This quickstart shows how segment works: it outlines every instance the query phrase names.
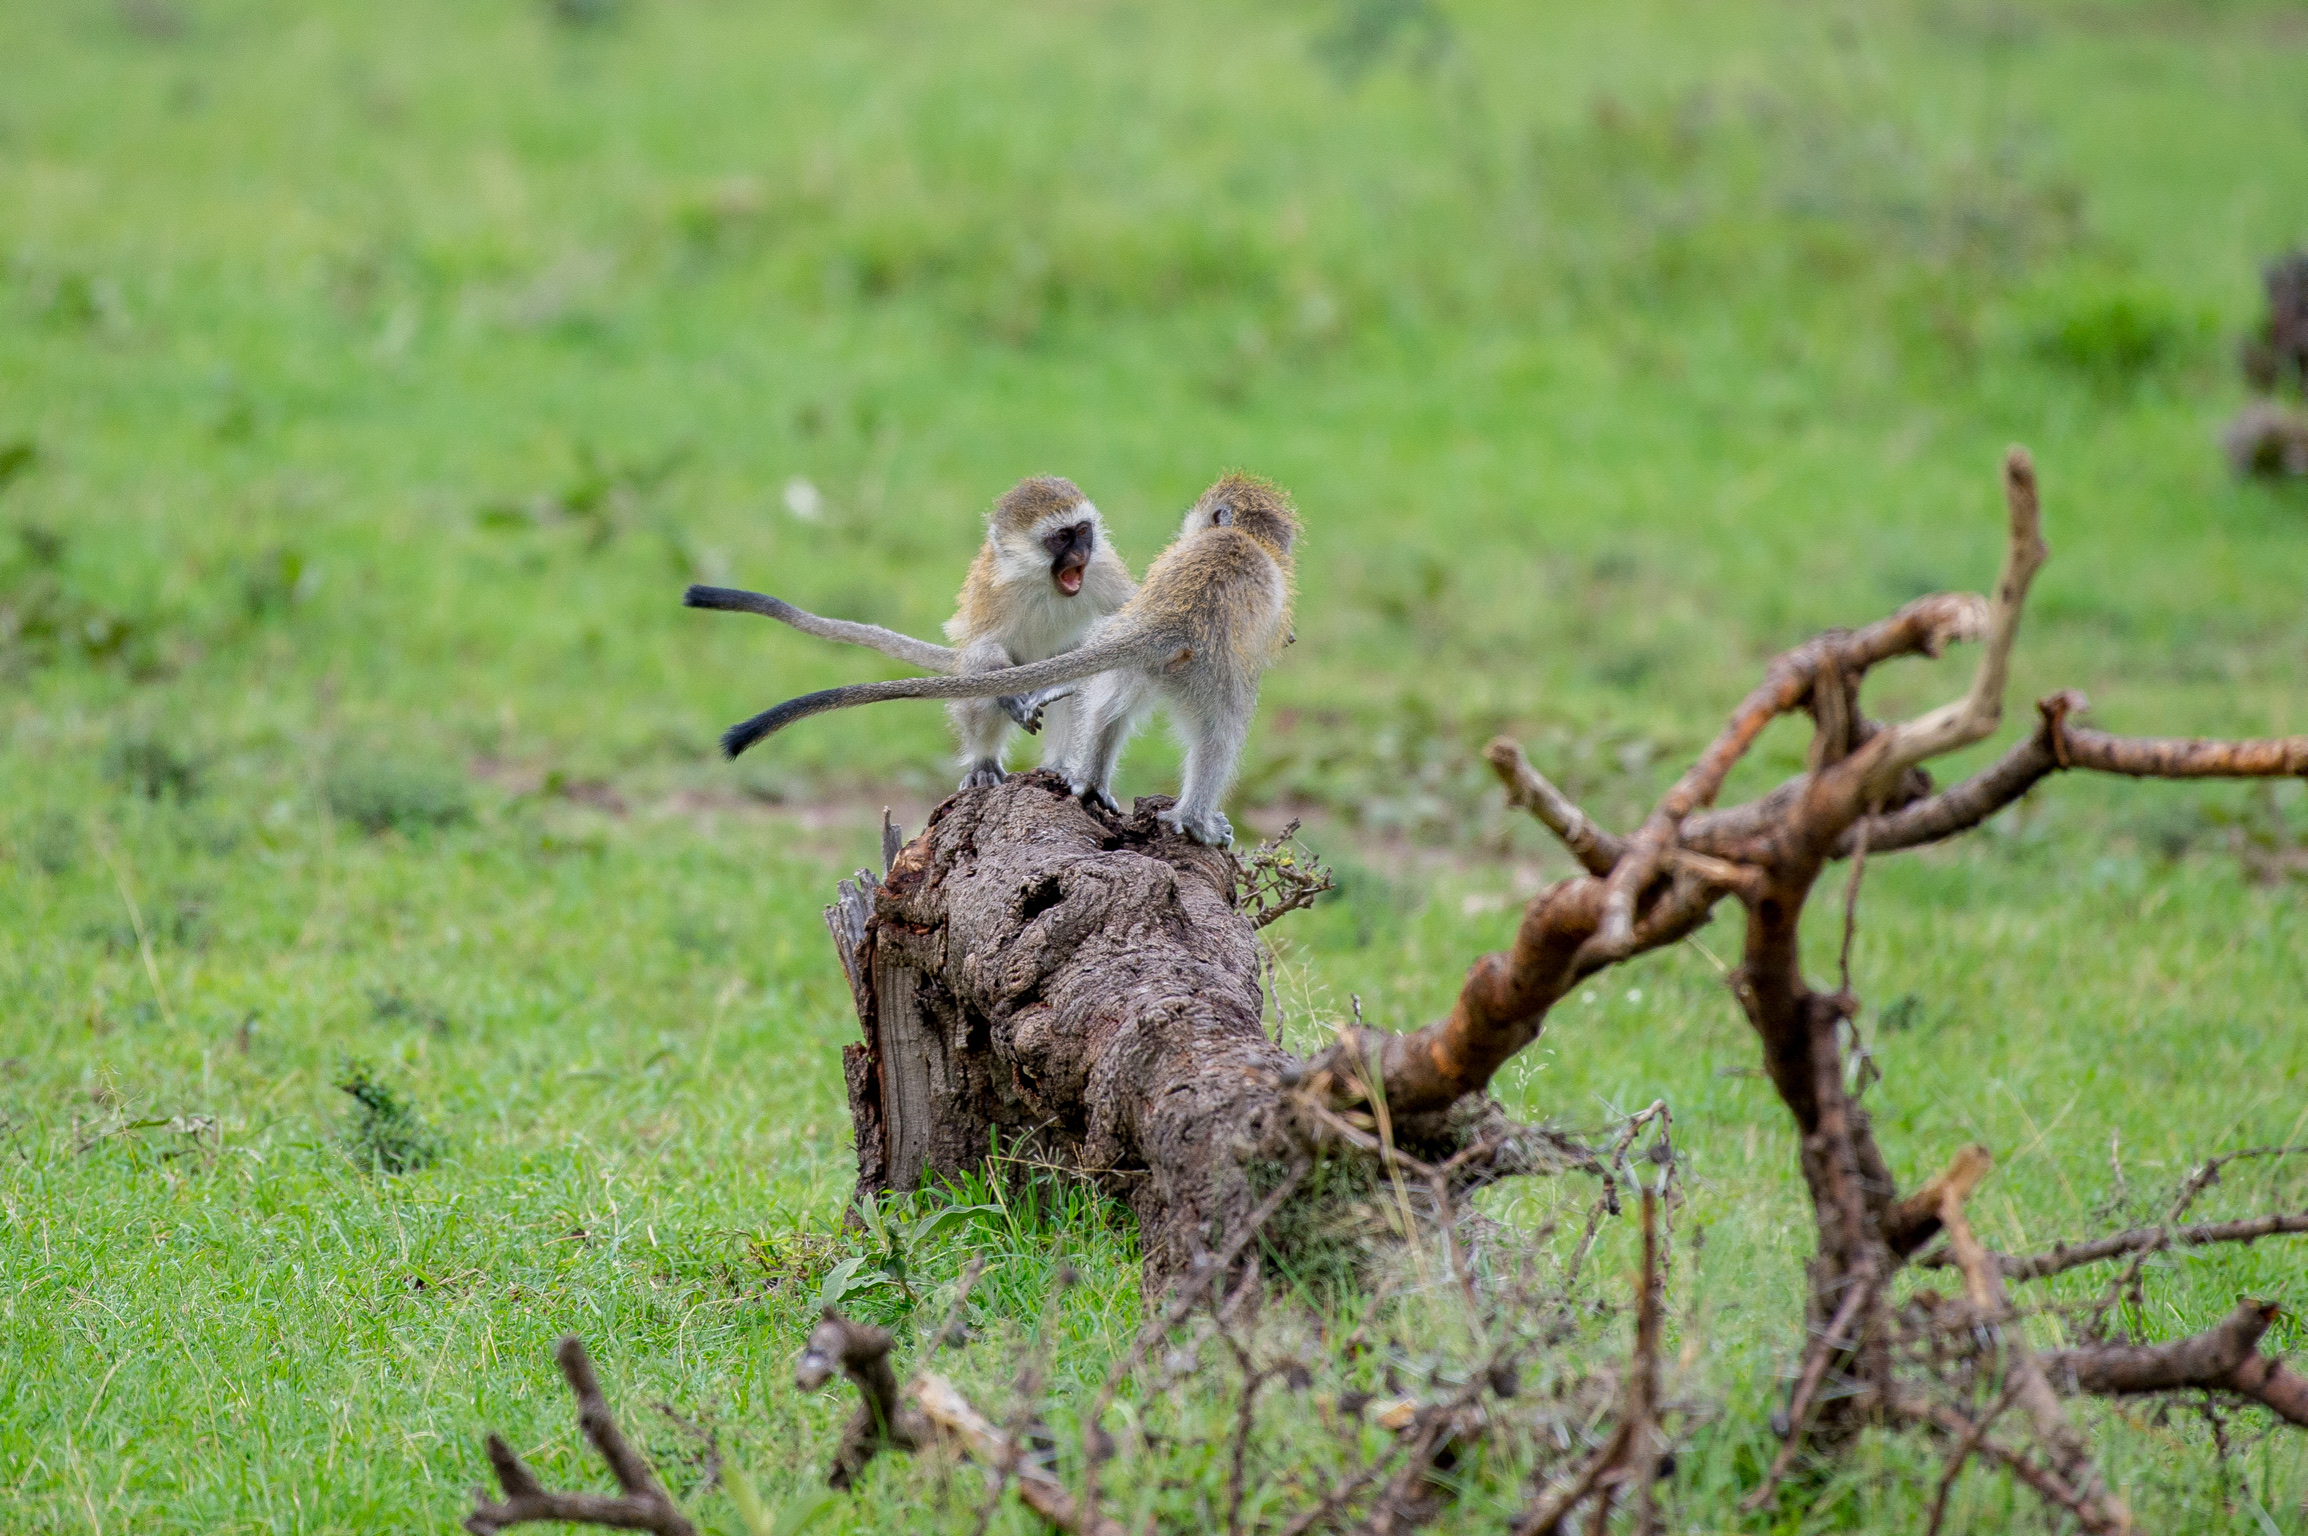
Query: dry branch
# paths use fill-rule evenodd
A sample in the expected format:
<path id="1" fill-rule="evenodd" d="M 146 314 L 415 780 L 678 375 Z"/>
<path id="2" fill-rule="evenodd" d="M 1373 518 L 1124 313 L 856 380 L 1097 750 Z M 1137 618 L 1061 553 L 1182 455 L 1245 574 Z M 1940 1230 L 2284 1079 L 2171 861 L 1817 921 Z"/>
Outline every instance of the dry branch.
<path id="1" fill-rule="evenodd" d="M 1940 1219 L 1974 1308 L 1987 1325 L 2001 1329 L 2008 1388 L 2034 1421 L 2035 1434 L 2052 1460 L 2054 1471 L 2073 1496 L 2069 1507 L 2088 1531 L 2124 1532 L 2130 1528 L 2130 1512 L 2102 1486 L 2085 1444 L 2062 1409 L 2041 1364 L 2027 1344 L 2006 1297 L 1999 1270 L 1971 1230 L 1964 1208 L 1965 1193 L 1952 1182 L 1941 1193 Z"/>
<path id="2" fill-rule="evenodd" d="M 833 1488 L 848 1489 L 866 1462 L 881 1449 L 912 1450 L 934 1443 L 946 1443 L 998 1477 L 1041 1517 L 1072 1536 L 1125 1536 L 1122 1527 L 1075 1500 L 1047 1468 L 976 1410 L 952 1384 L 939 1375 L 922 1371 L 900 1388 L 888 1357 L 894 1341 L 886 1330 L 853 1322 L 829 1308 L 809 1337 L 795 1368 L 796 1383 L 805 1391 L 818 1390 L 839 1371 L 857 1388 L 861 1400 L 843 1434 L 828 1481 Z"/>
<path id="3" fill-rule="evenodd" d="M 885 1329 L 851 1322 L 829 1307 L 809 1336 L 795 1369 L 796 1383 L 805 1391 L 816 1391 L 838 1372 L 848 1377 L 859 1392 L 860 1404 L 846 1425 L 828 1477 L 829 1487 L 846 1491 L 867 1462 L 882 1449 L 915 1449 L 924 1437 L 921 1422 L 901 1409 L 896 1378 L 887 1358 L 894 1339 Z"/>
<path id="4" fill-rule="evenodd" d="M 1879 800 L 1892 791 L 1902 770 L 1987 738 L 2000 725 L 2011 657 L 2028 589 L 2050 553 L 2041 536 L 2039 499 L 2033 465 L 2025 450 L 2014 447 L 2006 455 L 2003 472 L 2007 511 L 2007 543 L 2003 567 L 1990 606 L 1982 655 L 1970 689 L 1963 698 L 1910 722 L 1889 728 L 1868 744 L 1881 754 L 1868 770 L 1866 801 Z"/>
<path id="5" fill-rule="evenodd" d="M 560 1340 L 555 1357 L 578 1402 L 578 1424 L 622 1489 L 620 1496 L 549 1492 L 501 1437 L 491 1432 L 486 1441 L 487 1454 L 505 1497 L 498 1501 L 488 1500 L 485 1489 L 475 1489 L 475 1506 L 463 1523 L 472 1536 L 494 1536 L 504 1529 L 524 1523 L 557 1522 L 651 1532 L 658 1536 L 695 1536 L 695 1529 L 679 1511 L 646 1462 L 624 1439 L 609 1410 L 585 1346 L 573 1333 Z"/>
<path id="6" fill-rule="evenodd" d="M 1505 788 L 1509 804 L 1526 810 L 1551 831 L 1593 876 L 1608 876 L 1626 850 L 1625 840 L 1600 828 L 1532 765 L 1519 744 L 1504 736 L 1490 741 L 1484 753 Z"/>
<path id="7" fill-rule="evenodd" d="M 2233 1393 L 2263 1404 L 2294 1424 L 2308 1426 L 2308 1379 L 2281 1362 L 2257 1353 L 2258 1342 L 2280 1311 L 2276 1304 L 2244 1298 L 2224 1321 L 2198 1334 L 2159 1345 L 2092 1344 L 2046 1354 L 2041 1361 L 2046 1377 L 2058 1390 L 2072 1394 L 2119 1396 L 2195 1389 Z"/>
<path id="8" fill-rule="evenodd" d="M 2087 1242 L 2055 1245 L 2051 1250 L 2033 1255 L 1996 1254 L 1995 1260 L 2006 1279 L 2024 1282 L 2043 1279 L 2093 1264 L 2173 1246 L 2203 1246 L 2224 1243 L 2249 1244 L 2268 1236 L 2308 1234 L 2308 1212 L 2293 1214 L 2275 1214 L 2181 1227 L 2151 1227 L 2131 1229 Z M 1914 1261 L 1922 1267 L 1945 1267 L 1953 1262 L 1945 1253 L 1933 1252 Z"/>

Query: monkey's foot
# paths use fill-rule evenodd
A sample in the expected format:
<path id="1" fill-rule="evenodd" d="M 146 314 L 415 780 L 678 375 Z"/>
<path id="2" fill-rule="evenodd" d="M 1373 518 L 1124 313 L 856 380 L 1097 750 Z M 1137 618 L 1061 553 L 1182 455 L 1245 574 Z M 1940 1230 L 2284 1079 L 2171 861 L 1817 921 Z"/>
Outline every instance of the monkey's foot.
<path id="1" fill-rule="evenodd" d="M 991 758 L 982 758 L 975 763 L 961 781 L 959 788 L 965 790 L 997 786 L 1005 781 L 1006 775 L 998 761 Z"/>
<path id="2" fill-rule="evenodd" d="M 1162 825 L 1205 846 L 1223 848 L 1230 846 L 1234 839 L 1230 822 L 1222 813 L 1214 810 L 1198 817 L 1190 817 L 1174 806 L 1169 810 L 1156 813 L 1156 818 Z"/>
<path id="3" fill-rule="evenodd" d="M 1041 728 L 1045 700 L 1039 695 L 1001 696 L 997 702 L 1015 723 L 1028 734 L 1037 734 Z"/>
<path id="4" fill-rule="evenodd" d="M 1081 782 L 1072 782 L 1069 786 L 1072 793 L 1086 804 L 1096 805 L 1113 814 L 1121 815 L 1121 809 L 1117 801 L 1105 787 Z"/>

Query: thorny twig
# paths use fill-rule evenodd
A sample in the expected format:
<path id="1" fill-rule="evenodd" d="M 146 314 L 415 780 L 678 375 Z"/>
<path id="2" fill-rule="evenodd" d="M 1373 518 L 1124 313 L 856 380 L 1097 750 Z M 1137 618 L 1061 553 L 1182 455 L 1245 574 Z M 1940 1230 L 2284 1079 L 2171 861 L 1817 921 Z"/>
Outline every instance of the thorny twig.
<path id="1" fill-rule="evenodd" d="M 1081 1506 L 1094 1511 L 1098 1506 L 1100 1469 L 1111 1444 L 1101 1424 L 1123 1382 L 1143 1364 L 1148 1352 L 1199 1304 L 1203 1291 L 1222 1280 L 1258 1233 L 1313 1170 L 1311 1159 L 1296 1164 L 1250 1214 L 1220 1254 L 1205 1261 L 1173 1289 L 1159 1317 L 1142 1327 L 1130 1351 L 1111 1368 L 1090 1411 L 1083 1419 L 1083 1453 L 1085 1475 Z"/>
<path id="2" fill-rule="evenodd" d="M 2170 1224 L 2177 1222 L 2208 1187 L 2217 1182 L 2222 1168 L 2231 1162 L 2252 1158 L 2290 1155 L 2307 1149 L 2295 1147 L 2255 1147 L 2208 1159 L 2181 1187 L 2156 1238 L 2136 1250 L 2127 1266 L 2097 1301 L 2085 1326 L 2090 1337 L 2102 1337 L 2105 1316 L 2126 1294 L 2136 1294 L 2140 1276 L 2148 1259 L 2168 1245 Z"/>

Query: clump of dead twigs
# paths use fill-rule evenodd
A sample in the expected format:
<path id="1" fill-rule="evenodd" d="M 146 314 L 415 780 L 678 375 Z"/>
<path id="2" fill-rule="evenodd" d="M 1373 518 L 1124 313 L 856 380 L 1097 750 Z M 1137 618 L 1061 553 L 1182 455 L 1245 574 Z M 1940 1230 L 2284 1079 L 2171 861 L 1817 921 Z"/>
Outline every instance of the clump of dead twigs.
<path id="1" fill-rule="evenodd" d="M 1254 930 L 1262 929 L 1291 912 L 1310 908 L 1320 896 L 1336 887 L 1332 872 L 1317 856 L 1296 841 L 1301 822 L 1294 818 L 1287 826 L 1235 861 L 1238 905 Z"/>
<path id="2" fill-rule="evenodd" d="M 1621 1367 L 1564 1348 L 1587 1327 L 1591 1309 L 1571 1303 L 1577 1260 L 1547 1282 L 1542 1239 L 1495 1229 L 1453 1201 L 1452 1172 L 1382 1144 L 1387 1177 L 1379 1202 L 1395 1204 L 1410 1240 L 1347 1327 L 1275 1304 L 1262 1257 L 1270 1222 L 1316 1171 L 1310 1162 L 1286 1171 L 1221 1250 L 1203 1253 L 1160 1301 L 1064 1439 L 1043 1427 L 1063 1406 L 1027 1400 L 999 1428 L 944 1377 L 921 1366 L 902 1385 L 891 1363 L 894 1337 L 829 1310 L 812 1333 L 796 1371 L 805 1390 L 846 1375 L 859 1400 L 832 1458 L 829 1482 L 844 1488 L 879 1451 L 925 1452 L 979 1470 L 979 1530 L 1001 1498 L 1012 1495 L 1055 1528 L 1079 1536 L 1109 1536 L 1184 1523 L 1245 1533 L 1411 1532 L 1448 1511 L 1478 1458 L 1515 1465 L 1530 1496 L 1510 1527 L 1524 1536 L 1555 1532 L 1582 1509 L 1588 1530 L 1607 1530 L 1617 1507 L 1633 1532 L 1662 1530 L 1658 1488 L 1698 1410 L 1668 1393 L 1661 1366 L 1662 1308 L 1676 1170 L 1664 1105 L 1654 1105 L 1622 1128 L 1606 1191 L 1577 1247 L 1584 1260 L 1603 1210 L 1617 1210 L 1622 1188 L 1638 1193 L 1643 1239 L 1628 1357 Z M 1631 1162 L 1627 1151 L 1647 1127 L 1652 1145 Z"/>

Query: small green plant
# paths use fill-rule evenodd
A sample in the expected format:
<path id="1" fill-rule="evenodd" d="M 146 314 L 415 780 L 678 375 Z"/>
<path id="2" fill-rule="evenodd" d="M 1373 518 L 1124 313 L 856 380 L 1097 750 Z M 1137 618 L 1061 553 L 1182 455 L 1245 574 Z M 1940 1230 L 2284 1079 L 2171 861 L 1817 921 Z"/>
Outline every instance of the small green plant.
<path id="1" fill-rule="evenodd" d="M 198 795 L 201 785 L 201 771 L 198 763 L 178 746 L 170 733 L 148 726 L 137 726 L 120 733 L 107 748 L 102 769 L 109 780 L 150 801 L 188 802 Z"/>
<path id="2" fill-rule="evenodd" d="M 242 610 L 251 621 L 262 622 L 283 616 L 309 598 L 317 587 L 321 572 L 297 548 L 283 545 L 267 550 L 243 563 L 240 574 Z"/>
<path id="3" fill-rule="evenodd" d="M 982 1217 L 1002 1218 L 1006 1214 L 1002 1205 L 989 1203 L 943 1205 L 902 1227 L 894 1213 L 879 1202 L 868 1201 L 856 1210 L 878 1254 L 871 1252 L 846 1259 L 827 1273 L 818 1296 L 820 1309 L 841 1307 L 851 1298 L 872 1288 L 895 1285 L 910 1302 L 918 1300 L 910 1284 L 907 1252 Z"/>
<path id="4" fill-rule="evenodd" d="M 2071 294 L 2037 325 L 2033 341 L 2040 357 L 2105 384 L 2126 385 L 2180 357 L 2195 329 L 2170 297 L 2159 290 L 2136 286 L 2119 286 Z"/>
<path id="5" fill-rule="evenodd" d="M 0 444 L 0 490 L 30 470 L 38 463 L 39 452 L 36 442 L 28 437 L 16 439 Z"/>
<path id="6" fill-rule="evenodd" d="M 392 757 L 357 757 L 345 759 L 331 769 L 323 785 L 330 811 L 373 835 L 395 830 L 410 834 L 465 822 L 471 815 L 470 793 L 461 775 L 446 765 Z"/>
<path id="7" fill-rule="evenodd" d="M 352 1161 L 364 1169 L 398 1175 L 423 1168 L 437 1160 L 443 1144 L 440 1134 L 405 1096 L 380 1080 L 365 1062 L 351 1061 L 340 1072 L 334 1086 L 354 1100 L 357 1107 L 342 1139 Z"/>

